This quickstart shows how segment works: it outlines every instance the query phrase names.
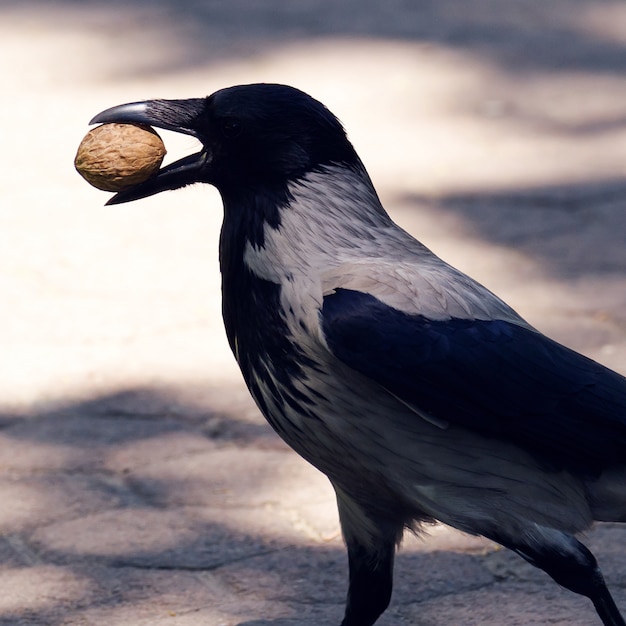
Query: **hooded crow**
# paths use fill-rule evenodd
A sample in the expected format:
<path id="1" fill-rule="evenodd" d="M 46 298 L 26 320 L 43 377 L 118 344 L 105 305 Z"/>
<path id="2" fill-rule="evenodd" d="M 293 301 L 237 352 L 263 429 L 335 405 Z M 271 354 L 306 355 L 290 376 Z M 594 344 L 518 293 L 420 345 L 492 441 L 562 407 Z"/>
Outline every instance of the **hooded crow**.
<path id="1" fill-rule="evenodd" d="M 189 134 L 200 140 L 203 149 L 162 169 L 155 178 L 114 195 L 108 204 L 122 203 L 198 182 L 215 185 L 225 205 L 220 245 L 224 321 L 228 340 L 252 396 L 271 426 L 294 450 L 328 476 L 336 493 L 341 526 L 349 557 L 349 586 L 343 626 L 372 626 L 390 602 L 394 553 L 404 531 L 437 520 L 468 533 L 484 536 L 516 552 L 567 589 L 590 598 L 604 626 L 625 626 L 592 553 L 574 536 L 597 520 L 626 522 L 626 378 L 542 335 L 490 291 L 443 261 L 392 221 L 380 202 L 370 178 L 336 117 L 324 105 L 295 88 L 273 84 L 252 84 L 223 89 L 206 98 L 144 101 L 115 107 L 97 115 L 91 122 L 141 123 Z"/>

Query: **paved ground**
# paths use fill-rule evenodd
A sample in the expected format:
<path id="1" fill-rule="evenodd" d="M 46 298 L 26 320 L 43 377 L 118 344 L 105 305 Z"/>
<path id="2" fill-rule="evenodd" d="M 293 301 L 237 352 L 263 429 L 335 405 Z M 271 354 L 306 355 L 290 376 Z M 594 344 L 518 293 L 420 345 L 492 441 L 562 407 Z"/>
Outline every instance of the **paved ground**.
<path id="1" fill-rule="evenodd" d="M 248 399 L 226 346 L 220 319 L 216 243 L 221 215 L 219 197 L 212 189 L 195 188 L 120 207 L 103 208 L 106 195 L 87 186 L 72 170 L 73 154 L 91 115 L 111 105 L 143 98 L 199 96 L 231 84 L 264 80 L 292 83 L 324 101 L 342 118 L 393 216 L 443 257 L 485 282 L 546 333 L 626 373 L 626 5 L 621 1 L 565 0 L 436 0 L 418 3 L 315 0 L 295 3 L 181 0 L 98 2 L 6 0 L 0 6 L 0 74 L 2 78 L 0 246 L 0 338 L 4 356 L 0 363 L 0 625 L 76 625 L 269 626 L 339 624 L 345 590 L 346 565 L 330 488 L 324 479 L 278 442 Z M 564 592 L 519 559 L 486 543 L 437 526 L 424 540 L 409 539 L 399 559 L 394 601 L 380 625 L 593 624 L 595 618 L 586 601 Z M 619 603 L 626 610 L 626 530 L 604 525 L 588 535 Z M 192 139 L 165 135 L 172 157 L 193 150 Z"/>

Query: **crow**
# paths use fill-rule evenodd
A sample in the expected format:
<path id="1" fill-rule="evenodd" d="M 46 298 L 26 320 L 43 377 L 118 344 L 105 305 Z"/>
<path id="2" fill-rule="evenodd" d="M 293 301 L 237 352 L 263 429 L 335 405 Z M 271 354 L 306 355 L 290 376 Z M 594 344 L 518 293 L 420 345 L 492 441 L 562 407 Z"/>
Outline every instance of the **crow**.
<path id="1" fill-rule="evenodd" d="M 216 186 L 225 207 L 219 250 L 222 279 L 223 316 L 228 340 L 252 397 L 271 426 L 295 451 L 328 476 L 334 489 L 349 563 L 349 587 L 342 626 L 372 626 L 387 607 L 391 598 L 394 555 L 405 529 L 418 531 L 423 524 L 439 521 L 472 535 L 481 535 L 512 550 L 567 589 L 590 598 L 604 626 L 626 626 L 592 553 L 574 536 L 598 521 L 626 522 L 626 378 L 544 336 L 489 290 L 443 261 L 394 222 L 382 206 L 368 174 L 337 118 L 321 103 L 296 88 L 275 84 L 250 84 L 221 89 L 209 97 L 178 100 L 151 100 L 112 107 L 94 117 L 91 123 L 138 123 L 196 136 L 203 149 L 163 168 L 154 178 L 113 195 L 108 204 L 126 202 L 198 182 Z"/>

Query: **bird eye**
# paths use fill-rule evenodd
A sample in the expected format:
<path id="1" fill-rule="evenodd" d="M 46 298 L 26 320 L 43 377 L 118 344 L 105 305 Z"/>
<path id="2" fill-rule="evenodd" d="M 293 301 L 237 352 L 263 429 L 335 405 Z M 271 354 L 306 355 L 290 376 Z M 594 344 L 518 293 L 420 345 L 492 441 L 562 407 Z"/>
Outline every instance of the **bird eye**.
<path id="1" fill-rule="evenodd" d="M 230 139 L 236 137 L 240 135 L 242 131 L 242 125 L 238 120 L 230 118 L 232 119 L 227 119 L 222 122 L 222 132 L 225 137 Z"/>

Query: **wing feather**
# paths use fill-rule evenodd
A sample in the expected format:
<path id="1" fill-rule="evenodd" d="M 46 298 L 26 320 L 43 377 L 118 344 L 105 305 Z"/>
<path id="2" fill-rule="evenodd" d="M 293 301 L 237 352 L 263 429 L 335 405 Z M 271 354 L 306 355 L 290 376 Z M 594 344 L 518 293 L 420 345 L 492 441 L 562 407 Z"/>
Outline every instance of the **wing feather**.
<path id="1" fill-rule="evenodd" d="M 556 467 L 598 474 L 603 468 L 623 463 L 626 458 L 626 378 L 544 336 L 526 325 L 500 319 L 430 319 L 424 315 L 403 312 L 368 293 L 339 287 L 325 296 L 321 313 L 321 326 L 328 347 L 336 357 L 355 370 L 377 382 L 420 415 L 427 415 L 432 423 L 458 425 L 483 435 L 512 442 L 539 456 Z"/>

